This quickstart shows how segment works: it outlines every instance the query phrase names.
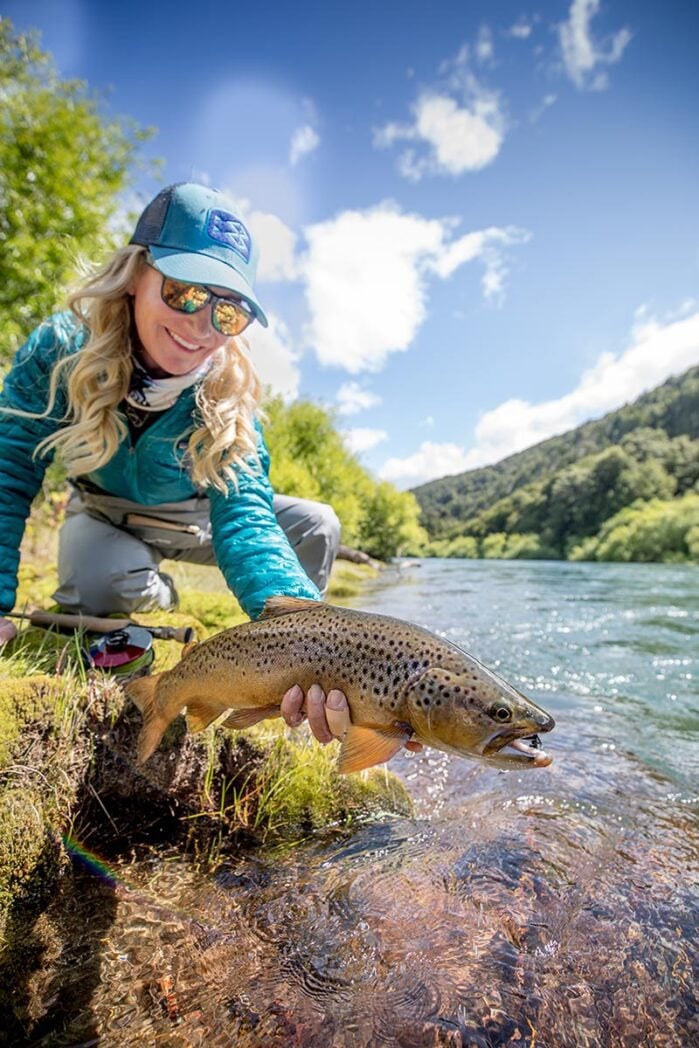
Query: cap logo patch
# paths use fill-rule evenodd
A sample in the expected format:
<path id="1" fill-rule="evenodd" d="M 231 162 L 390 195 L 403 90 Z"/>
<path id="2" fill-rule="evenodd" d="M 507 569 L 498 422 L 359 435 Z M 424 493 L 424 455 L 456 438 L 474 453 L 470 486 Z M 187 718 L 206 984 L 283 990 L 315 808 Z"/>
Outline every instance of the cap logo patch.
<path id="1" fill-rule="evenodd" d="M 219 209 L 210 211 L 207 229 L 207 233 L 211 239 L 232 248 L 246 263 L 250 261 L 251 243 L 251 238 L 245 226 L 236 216 L 229 212 Z"/>

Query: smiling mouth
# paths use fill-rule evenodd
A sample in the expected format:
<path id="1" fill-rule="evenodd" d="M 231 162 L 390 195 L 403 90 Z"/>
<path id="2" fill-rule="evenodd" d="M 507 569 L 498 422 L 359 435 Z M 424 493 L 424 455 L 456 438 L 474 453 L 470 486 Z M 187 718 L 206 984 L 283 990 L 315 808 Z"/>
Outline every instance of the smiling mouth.
<path id="1" fill-rule="evenodd" d="M 191 352 L 198 350 L 202 348 L 199 344 L 189 342 L 169 329 L 167 327 L 165 330 L 173 341 L 181 348 Z"/>

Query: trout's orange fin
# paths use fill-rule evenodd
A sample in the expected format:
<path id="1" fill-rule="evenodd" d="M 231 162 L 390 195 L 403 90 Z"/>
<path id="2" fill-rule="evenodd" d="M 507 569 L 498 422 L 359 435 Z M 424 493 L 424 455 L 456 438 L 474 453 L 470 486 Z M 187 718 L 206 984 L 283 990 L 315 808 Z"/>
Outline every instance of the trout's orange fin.
<path id="1" fill-rule="evenodd" d="M 224 711 L 225 707 L 215 706 L 202 699 L 195 699 L 187 702 L 186 717 L 188 730 L 194 733 L 202 731 L 212 723 Z"/>
<path id="2" fill-rule="evenodd" d="M 190 654 L 192 650 L 197 647 L 200 642 L 197 640 L 192 640 L 183 645 L 180 657 L 180 661 Z"/>
<path id="3" fill-rule="evenodd" d="M 267 599 L 262 612 L 258 618 L 265 619 L 302 610 L 316 608 L 322 603 L 318 601 L 306 598 L 300 598 L 278 595 Z"/>
<path id="4" fill-rule="evenodd" d="M 126 685 L 126 693 L 141 712 L 143 719 L 143 726 L 139 734 L 137 752 L 137 764 L 143 764 L 150 757 L 157 748 L 168 725 L 168 721 L 158 712 L 155 701 L 157 686 L 162 673 L 139 678 Z"/>
<path id="5" fill-rule="evenodd" d="M 281 710 L 279 705 L 270 705 L 263 707 L 238 709 L 233 711 L 223 723 L 223 727 L 235 729 L 242 729 L 253 725 L 265 719 L 277 717 L 281 715 Z"/>
<path id="6" fill-rule="evenodd" d="M 411 736 L 412 730 L 405 725 L 397 725 L 378 728 L 370 728 L 350 725 L 342 740 L 338 763 L 338 771 L 342 774 L 363 770 L 386 761 L 395 755 Z"/>

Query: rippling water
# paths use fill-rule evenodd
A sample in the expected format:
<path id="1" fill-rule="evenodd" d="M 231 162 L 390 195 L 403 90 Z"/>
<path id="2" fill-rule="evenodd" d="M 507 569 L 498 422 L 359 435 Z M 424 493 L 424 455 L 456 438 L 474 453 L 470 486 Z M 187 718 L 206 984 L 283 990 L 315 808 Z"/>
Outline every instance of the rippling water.
<path id="1" fill-rule="evenodd" d="M 696 998 L 698 829 L 699 570 L 683 566 L 431 561 L 383 575 L 361 599 L 361 607 L 417 621 L 455 642 L 495 668 L 557 717 L 557 730 L 545 741 L 556 762 L 548 769 L 504 773 L 429 750 L 391 762 L 417 800 L 416 816 L 324 835 L 289 852 L 242 857 L 205 877 L 173 855 L 154 854 L 150 863 L 122 867 L 117 893 L 84 875 L 64 908 L 63 919 L 74 933 L 60 960 L 65 980 L 92 987 L 79 1016 L 65 1016 L 41 1044 L 311 1046 L 334 1048 L 509 1045 L 518 1048 L 585 1048 L 595 1046 L 686 1046 L 699 1042 Z"/>

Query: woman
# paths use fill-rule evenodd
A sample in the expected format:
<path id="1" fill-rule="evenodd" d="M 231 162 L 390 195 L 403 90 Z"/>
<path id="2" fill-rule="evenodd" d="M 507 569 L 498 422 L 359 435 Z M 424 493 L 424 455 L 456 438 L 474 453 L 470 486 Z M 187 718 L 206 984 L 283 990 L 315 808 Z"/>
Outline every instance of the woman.
<path id="1" fill-rule="evenodd" d="M 25 523 L 48 462 L 58 452 L 74 486 L 59 541 L 59 586 L 53 598 L 66 610 L 99 614 L 173 608 L 178 598 L 171 578 L 158 568 L 163 557 L 219 566 L 227 583 L 251 618 L 259 615 L 267 598 L 278 593 L 321 600 L 339 541 L 339 521 L 329 506 L 273 495 L 268 478 L 269 460 L 257 414 L 260 386 L 241 336 L 251 322 L 268 323 L 253 288 L 258 258 L 250 234 L 224 195 L 204 185 L 183 183 L 167 187 L 144 209 L 131 240 L 70 299 L 71 312 L 57 313 L 39 326 L 17 354 L 0 396 L 0 644 L 15 637 L 15 625 L 2 615 L 14 606 L 20 545 Z M 282 699 L 282 712 L 289 725 L 301 723 L 304 708 L 318 741 L 331 741 L 328 717 L 339 735 L 347 722 L 347 699 L 338 691 L 325 696 L 315 685 L 306 696 L 296 687 Z"/>

